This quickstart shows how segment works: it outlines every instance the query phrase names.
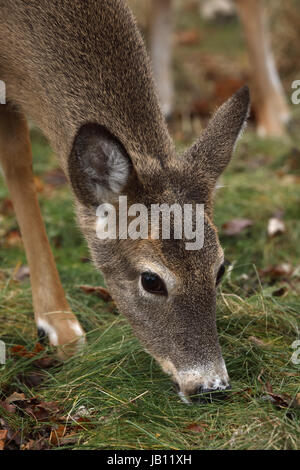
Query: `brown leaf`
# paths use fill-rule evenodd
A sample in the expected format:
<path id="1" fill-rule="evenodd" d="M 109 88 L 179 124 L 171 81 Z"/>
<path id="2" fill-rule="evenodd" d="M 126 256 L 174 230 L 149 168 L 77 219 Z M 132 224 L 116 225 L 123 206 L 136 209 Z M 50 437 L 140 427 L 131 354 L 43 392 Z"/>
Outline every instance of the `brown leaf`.
<path id="1" fill-rule="evenodd" d="M 267 268 L 259 270 L 259 274 L 263 277 L 269 277 L 273 280 L 275 280 L 281 278 L 287 278 L 291 276 L 293 272 L 293 268 L 291 264 L 287 263 L 280 263 L 282 264 L 267 267 Z"/>
<path id="2" fill-rule="evenodd" d="M 269 401 L 274 404 L 274 406 L 281 408 L 284 408 L 292 406 L 293 402 L 293 401 L 290 395 L 286 394 L 277 394 L 269 392 L 268 393 L 267 395 L 262 397 L 264 399 Z"/>
<path id="3" fill-rule="evenodd" d="M 264 395 L 262 398 L 269 401 L 274 404 L 274 406 L 281 408 L 288 408 L 286 407 L 298 408 L 300 404 L 298 400 L 299 399 L 300 401 L 300 394 L 297 394 L 295 399 L 292 399 L 292 398 L 289 394 L 283 393 L 280 394 L 274 393 L 273 388 L 270 382 L 268 382 L 268 381 L 264 383 L 261 377 L 264 372 L 263 368 L 258 377 L 258 381 L 262 384 L 263 389 L 267 392 L 267 395 Z"/>
<path id="4" fill-rule="evenodd" d="M 112 300 L 112 298 L 108 290 L 100 286 L 94 286 L 82 285 L 81 284 L 80 289 L 87 294 L 92 294 L 96 295 L 100 298 L 105 302 L 111 302 Z"/>
<path id="5" fill-rule="evenodd" d="M 26 347 L 23 345 L 18 345 L 14 346 L 11 348 L 11 352 L 12 356 L 27 357 L 31 358 L 32 357 L 39 355 L 43 350 L 44 352 L 44 348 L 40 343 L 36 343 L 36 344 L 33 351 L 28 351 Z"/>
<path id="6" fill-rule="evenodd" d="M 84 429 L 86 429 L 86 425 L 91 423 L 93 421 L 87 417 L 83 417 L 83 416 L 77 419 L 76 427 L 75 425 L 74 430 L 78 431 Z"/>
<path id="7" fill-rule="evenodd" d="M 230 236 L 234 236 L 239 234 L 249 227 L 253 225 L 253 220 L 249 219 L 236 218 L 229 221 L 224 224 L 223 223 L 222 229 L 224 234 Z"/>
<path id="8" fill-rule="evenodd" d="M 49 445 L 48 439 L 45 438 L 45 437 L 41 437 L 36 440 L 30 439 L 26 444 L 22 444 L 21 449 L 22 450 L 48 450 L 50 446 Z"/>
<path id="9" fill-rule="evenodd" d="M 256 336 L 251 336 L 247 339 L 257 346 L 261 347 L 262 348 L 268 348 L 269 346 L 269 345 L 260 339 L 255 337 Z"/>
<path id="10" fill-rule="evenodd" d="M 25 401 L 26 399 L 26 398 L 24 394 L 25 393 L 21 393 L 15 392 L 14 393 L 7 398 L 6 398 L 5 402 L 8 404 L 15 403 L 13 402 Z"/>
<path id="11" fill-rule="evenodd" d="M 11 354 L 12 356 L 25 357 L 31 357 L 32 355 L 33 354 L 29 352 L 24 345 L 16 345 L 11 348 Z"/>
<path id="12" fill-rule="evenodd" d="M 30 271 L 28 266 L 20 266 L 15 272 L 13 276 L 13 279 L 17 281 L 22 281 L 30 276 Z"/>
<path id="13" fill-rule="evenodd" d="M 4 450 L 4 448 L 8 432 L 8 430 L 0 430 L 0 451 L 3 450 Z"/>
<path id="14" fill-rule="evenodd" d="M 25 407 L 25 412 L 33 417 L 35 420 L 40 421 L 47 421 L 53 416 L 60 413 L 62 411 L 61 410 L 57 402 L 35 402 L 35 399 L 29 401 L 29 406 Z"/>
<path id="15" fill-rule="evenodd" d="M 288 292 L 288 288 L 286 287 L 282 287 L 272 292 L 272 296 L 278 297 L 282 297 L 283 296 Z"/>
<path id="16" fill-rule="evenodd" d="M 34 365 L 41 369 L 47 369 L 57 364 L 58 364 L 58 362 L 54 357 L 50 356 L 47 356 L 34 360 Z"/>
<path id="17" fill-rule="evenodd" d="M 10 449 L 20 448 L 19 447 L 21 443 L 21 436 L 20 432 L 16 431 L 9 426 L 5 419 L 1 418 L 0 419 L 0 424 L 3 429 L 7 430 L 6 443 L 5 448 Z"/>
<path id="18" fill-rule="evenodd" d="M 65 425 L 60 425 L 57 427 L 52 429 L 50 435 L 49 441 L 52 445 L 56 446 L 60 444 L 60 439 L 64 437 L 67 429 Z"/>
<path id="19" fill-rule="evenodd" d="M 3 215 L 13 215 L 14 213 L 14 209 L 12 200 L 8 198 L 5 198 L 2 203 L 1 205 L 0 212 Z"/>
<path id="20" fill-rule="evenodd" d="M 34 182 L 36 191 L 39 193 L 43 192 L 44 188 L 44 184 L 43 182 L 38 176 L 34 175 Z"/>
<path id="21" fill-rule="evenodd" d="M 5 401 L 0 401 L 0 405 L 5 411 L 9 413 L 14 414 L 16 410 L 16 406 L 14 404 L 10 404 Z"/>
<path id="22" fill-rule="evenodd" d="M 10 247 L 14 247 L 19 246 L 19 247 L 23 246 L 23 244 L 21 236 L 19 231 L 17 230 L 10 230 L 5 236 L 5 240 L 7 245 Z"/>
<path id="23" fill-rule="evenodd" d="M 176 43 L 180 45 L 184 45 L 184 46 L 197 44 L 198 43 L 201 36 L 198 30 L 196 29 L 190 29 L 192 30 L 188 30 L 177 33 L 176 38 Z"/>
<path id="24" fill-rule="evenodd" d="M 46 378 L 45 374 L 41 373 L 42 372 L 38 372 L 34 373 L 31 373 L 17 376 L 18 380 L 22 383 L 26 385 L 27 387 L 31 388 L 39 386 L 45 379 Z"/>
<path id="25" fill-rule="evenodd" d="M 32 439 L 30 439 L 26 444 L 22 444 L 21 446 L 21 450 L 35 450 L 35 441 Z"/>

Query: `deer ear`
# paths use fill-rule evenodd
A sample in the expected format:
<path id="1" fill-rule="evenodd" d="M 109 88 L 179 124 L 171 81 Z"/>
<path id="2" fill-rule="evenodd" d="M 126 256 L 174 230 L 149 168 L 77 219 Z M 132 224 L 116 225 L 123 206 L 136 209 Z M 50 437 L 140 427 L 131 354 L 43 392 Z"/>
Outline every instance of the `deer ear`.
<path id="1" fill-rule="evenodd" d="M 119 195 L 127 184 L 132 167 L 131 161 L 124 147 L 120 141 L 104 127 L 94 123 L 89 123 L 83 125 L 76 134 L 68 163 L 68 168 L 71 184 L 76 195 L 80 202 L 88 206 L 97 206 L 103 202 L 109 202 Z"/>
<path id="2" fill-rule="evenodd" d="M 238 139 L 246 123 L 249 114 L 250 102 L 249 89 L 245 86 L 237 92 L 219 108 L 199 140 L 187 152 L 185 157 L 194 162 L 192 166 L 193 170 L 197 173 L 203 175 L 211 184 L 214 187 L 217 180 L 228 164 L 235 148 Z"/>

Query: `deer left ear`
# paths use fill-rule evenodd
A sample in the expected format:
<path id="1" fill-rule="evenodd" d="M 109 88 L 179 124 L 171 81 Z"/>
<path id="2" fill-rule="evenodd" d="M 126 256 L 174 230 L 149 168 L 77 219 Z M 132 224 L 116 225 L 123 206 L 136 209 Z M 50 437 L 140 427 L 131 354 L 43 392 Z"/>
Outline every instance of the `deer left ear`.
<path id="1" fill-rule="evenodd" d="M 206 129 L 199 140 L 187 152 L 185 157 L 193 162 L 192 166 L 195 172 L 205 176 L 207 183 L 214 187 L 217 180 L 228 164 L 235 148 L 238 139 L 246 123 L 249 114 L 250 102 L 249 89 L 245 86 L 236 93 L 218 109 L 216 113 L 209 123 Z"/>
<path id="2" fill-rule="evenodd" d="M 76 195 L 80 202 L 87 206 L 97 206 L 104 202 L 111 202 L 114 198 L 120 194 L 127 184 L 132 168 L 132 164 L 126 150 L 120 141 L 111 133 L 106 128 L 95 123 L 89 123 L 83 125 L 78 131 L 75 137 L 68 163 L 68 169 L 72 187 Z"/>

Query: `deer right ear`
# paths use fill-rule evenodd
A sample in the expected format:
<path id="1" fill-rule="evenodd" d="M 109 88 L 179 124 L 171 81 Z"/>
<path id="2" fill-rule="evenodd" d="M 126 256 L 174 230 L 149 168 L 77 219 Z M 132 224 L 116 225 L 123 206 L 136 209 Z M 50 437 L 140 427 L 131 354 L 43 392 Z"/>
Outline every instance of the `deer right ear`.
<path id="1" fill-rule="evenodd" d="M 94 123 L 89 123 L 83 125 L 76 134 L 68 163 L 68 168 L 71 184 L 76 195 L 80 202 L 87 206 L 97 206 L 104 202 L 109 202 L 121 193 L 127 183 L 132 168 L 132 164 L 126 150 L 120 141 L 104 127 Z"/>

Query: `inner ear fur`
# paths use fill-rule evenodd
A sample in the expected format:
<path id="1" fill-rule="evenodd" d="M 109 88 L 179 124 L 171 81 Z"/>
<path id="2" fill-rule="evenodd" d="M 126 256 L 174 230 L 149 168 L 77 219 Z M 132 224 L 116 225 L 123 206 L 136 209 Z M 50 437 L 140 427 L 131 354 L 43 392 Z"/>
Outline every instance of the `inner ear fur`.
<path id="1" fill-rule="evenodd" d="M 96 123 L 86 123 L 81 126 L 75 136 L 68 162 L 68 170 L 71 184 L 76 195 L 80 202 L 87 206 L 96 206 L 103 202 L 108 202 L 122 192 L 128 182 L 132 169 L 132 165 L 131 160 L 125 148 L 118 138 L 110 132 L 107 128 Z"/>

